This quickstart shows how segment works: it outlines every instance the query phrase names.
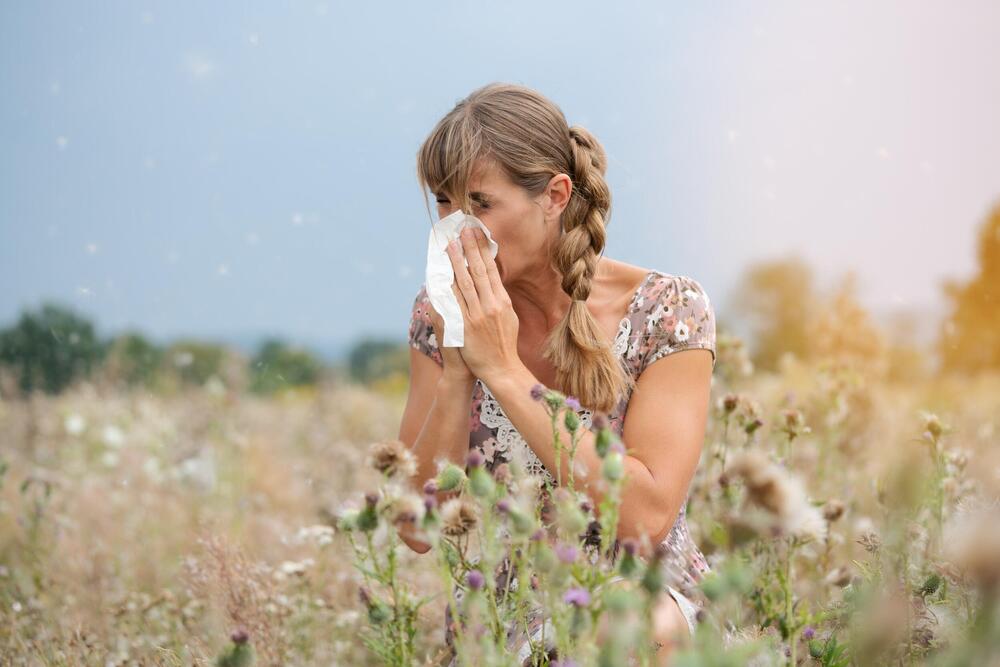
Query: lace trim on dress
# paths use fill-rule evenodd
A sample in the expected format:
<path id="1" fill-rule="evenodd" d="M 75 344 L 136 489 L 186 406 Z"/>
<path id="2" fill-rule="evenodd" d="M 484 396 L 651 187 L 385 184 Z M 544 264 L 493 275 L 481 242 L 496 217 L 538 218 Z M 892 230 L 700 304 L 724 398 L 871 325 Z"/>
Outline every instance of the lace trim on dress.
<path id="1" fill-rule="evenodd" d="M 555 481 L 551 474 L 523 438 L 503 411 L 498 401 L 489 389 L 481 380 L 477 379 L 484 396 L 481 404 L 480 421 L 486 426 L 496 430 L 496 453 L 502 453 L 506 460 L 519 459 L 530 475 L 543 477 L 547 482 L 554 485 Z M 631 330 L 631 319 L 627 316 L 622 319 L 612 347 L 614 353 L 619 357 L 625 352 Z M 583 408 L 578 412 L 582 427 L 589 429 L 592 424 L 592 414 L 589 409 Z"/>

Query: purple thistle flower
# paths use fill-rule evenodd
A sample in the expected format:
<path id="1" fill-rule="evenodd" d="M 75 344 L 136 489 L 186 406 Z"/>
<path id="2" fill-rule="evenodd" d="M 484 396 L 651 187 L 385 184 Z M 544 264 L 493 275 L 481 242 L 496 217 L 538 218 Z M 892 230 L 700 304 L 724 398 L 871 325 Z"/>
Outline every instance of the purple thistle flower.
<path id="1" fill-rule="evenodd" d="M 563 598 L 563 602 L 579 607 L 587 606 L 590 602 L 590 594 L 587 589 L 578 587 L 571 587 L 565 594 Z"/>
<path id="2" fill-rule="evenodd" d="M 601 430 L 609 426 L 607 416 L 603 413 L 599 412 L 592 416 L 592 424 L 593 428 L 597 430 Z"/>
<path id="3" fill-rule="evenodd" d="M 541 383 L 537 383 L 533 385 L 530 391 L 531 398 L 536 401 L 541 401 L 544 395 L 545 388 Z"/>
<path id="4" fill-rule="evenodd" d="M 479 570 L 473 569 L 467 573 L 466 582 L 470 588 L 475 591 L 481 590 L 485 582 L 485 578 Z"/>
<path id="5" fill-rule="evenodd" d="M 507 514 L 511 509 L 511 501 L 507 498 L 502 498 L 496 502 L 496 507 L 497 511 L 503 514 Z"/>
<path id="6" fill-rule="evenodd" d="M 565 400 L 566 406 L 574 410 L 578 411 L 581 409 L 581 405 L 578 399 L 572 396 L 568 396 Z"/>
<path id="7" fill-rule="evenodd" d="M 558 558 L 563 564 L 571 564 L 575 562 L 578 555 L 578 551 L 574 545 L 566 543 L 561 543 L 556 546 L 555 551 Z"/>
<path id="8" fill-rule="evenodd" d="M 621 545 L 626 553 L 630 556 L 635 556 L 638 550 L 639 543 L 635 538 L 631 537 L 627 537 L 622 540 Z"/>
<path id="9" fill-rule="evenodd" d="M 436 479 L 430 477 L 425 483 L 423 487 L 423 493 L 427 495 L 434 495 L 438 490 Z"/>
<path id="10" fill-rule="evenodd" d="M 815 635 L 815 628 L 812 626 L 807 626 L 804 630 L 802 635 L 805 640 L 811 640 Z"/>
<path id="11" fill-rule="evenodd" d="M 437 507 L 437 499 L 435 495 L 424 495 L 424 505 L 427 512 L 431 511 Z"/>
<path id="12" fill-rule="evenodd" d="M 468 467 L 472 468 L 480 466 L 483 462 L 483 456 L 478 450 L 474 449 L 467 454 L 466 463 Z"/>
<path id="13" fill-rule="evenodd" d="M 546 536 L 546 532 L 543 528 L 539 528 L 528 538 L 532 541 L 541 541 Z"/>

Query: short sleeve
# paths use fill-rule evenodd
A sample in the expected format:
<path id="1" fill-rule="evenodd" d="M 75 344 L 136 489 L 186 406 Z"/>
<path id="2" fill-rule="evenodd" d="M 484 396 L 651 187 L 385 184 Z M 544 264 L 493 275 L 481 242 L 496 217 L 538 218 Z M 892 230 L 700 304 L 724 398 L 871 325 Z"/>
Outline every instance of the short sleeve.
<path id="1" fill-rule="evenodd" d="M 408 341 L 410 346 L 414 348 L 433 359 L 437 364 L 443 367 L 443 359 L 440 352 L 431 320 L 431 305 L 426 291 L 426 287 L 422 286 L 414 301 L 410 317 Z"/>
<path id="2" fill-rule="evenodd" d="M 675 352 L 688 349 L 706 349 L 711 352 L 713 371 L 716 363 L 716 334 L 714 309 L 707 294 L 698 281 L 687 276 L 677 275 L 668 275 L 663 278 L 661 287 L 653 295 L 657 302 L 650 311 L 646 321 L 646 338 L 645 353 L 642 357 L 640 372 L 656 361 Z"/>

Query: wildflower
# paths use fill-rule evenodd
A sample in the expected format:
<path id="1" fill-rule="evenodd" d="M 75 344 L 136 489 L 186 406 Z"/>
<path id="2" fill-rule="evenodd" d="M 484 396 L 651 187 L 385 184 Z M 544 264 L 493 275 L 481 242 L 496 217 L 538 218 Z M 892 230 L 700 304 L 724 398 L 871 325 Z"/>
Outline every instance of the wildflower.
<path id="1" fill-rule="evenodd" d="M 501 498 L 496 504 L 496 508 L 499 513 L 504 514 L 508 514 L 511 510 L 511 501 L 507 498 Z"/>
<path id="2" fill-rule="evenodd" d="M 414 523 L 423 517 L 425 510 L 425 506 L 422 499 L 416 495 L 411 493 L 406 493 L 390 500 L 388 509 L 391 522 L 396 525 L 408 523 Z"/>
<path id="3" fill-rule="evenodd" d="M 738 404 L 738 399 L 737 395 L 731 393 L 724 396 L 722 400 L 722 405 L 723 409 L 726 414 L 732 413 L 736 408 Z"/>
<path id="4" fill-rule="evenodd" d="M 599 412 L 594 414 L 592 418 L 592 427 L 596 430 L 602 430 L 608 427 L 608 418 L 603 412 Z"/>
<path id="5" fill-rule="evenodd" d="M 602 466 L 602 474 L 605 479 L 609 481 L 615 481 L 621 479 L 624 473 L 624 462 L 621 453 L 616 451 L 611 451 L 605 457 Z"/>
<path id="6" fill-rule="evenodd" d="M 808 538 L 818 538 L 825 534 L 825 525 L 819 512 L 809 503 L 804 489 L 799 479 L 788 474 L 780 467 L 768 460 L 765 455 L 755 450 L 743 450 L 735 457 L 729 470 L 730 474 L 743 480 L 746 486 L 749 500 L 755 505 L 764 509 L 777 521 L 775 527 L 788 534 Z"/>
<path id="7" fill-rule="evenodd" d="M 974 582 L 984 590 L 993 593 L 1000 592 L 1000 532 L 995 528 L 1000 522 L 997 509 L 981 506 L 963 510 L 954 522 L 947 526 L 946 555 L 948 560 L 953 563 L 966 578 Z"/>
<path id="8" fill-rule="evenodd" d="M 832 523 L 841 517 L 845 509 L 843 502 L 837 499 L 830 499 L 823 507 L 822 511 L 825 521 Z"/>
<path id="9" fill-rule="evenodd" d="M 572 433 L 576 431 L 579 426 L 580 422 L 579 417 L 576 412 L 570 411 L 566 411 L 564 418 L 564 422 L 568 430 Z"/>
<path id="10" fill-rule="evenodd" d="M 245 629 L 241 627 L 236 630 L 232 633 L 230 638 L 234 643 L 239 644 L 244 644 L 248 641 L 249 637 L 248 633 Z"/>
<path id="11" fill-rule="evenodd" d="M 601 542 L 601 537 L 600 533 L 601 529 L 601 525 L 599 521 L 595 519 L 590 521 L 585 532 L 581 537 L 587 546 L 600 546 Z"/>
<path id="12" fill-rule="evenodd" d="M 565 405 L 571 409 L 577 411 L 581 410 L 581 405 L 578 399 L 572 396 L 568 396 L 565 400 Z"/>
<path id="13" fill-rule="evenodd" d="M 872 530 L 863 533 L 859 539 L 855 541 L 864 547 L 867 552 L 873 554 L 877 553 L 881 545 L 881 542 L 877 534 Z"/>
<path id="14" fill-rule="evenodd" d="M 387 605 L 376 598 L 366 586 L 359 586 L 359 597 L 362 603 L 366 606 L 370 620 L 373 624 L 380 625 L 391 618 L 391 613 Z"/>
<path id="15" fill-rule="evenodd" d="M 534 532 L 532 533 L 529 539 L 536 542 L 543 540 L 547 534 L 543 528 L 539 528 Z"/>
<path id="16" fill-rule="evenodd" d="M 555 550 L 558 560 L 565 564 L 571 564 L 575 562 L 578 555 L 578 551 L 574 545 L 566 543 L 561 543 L 556 546 Z"/>
<path id="17" fill-rule="evenodd" d="M 945 428 L 936 414 L 935 413 L 923 413 L 925 431 L 932 439 L 936 440 L 944 433 Z"/>
<path id="18" fill-rule="evenodd" d="M 802 635 L 803 639 L 807 640 L 811 640 L 815 635 L 815 628 L 812 626 L 807 626 L 803 631 Z"/>
<path id="19" fill-rule="evenodd" d="M 468 468 L 475 468 L 481 466 L 483 462 L 483 456 L 477 449 L 473 449 L 468 452 L 466 459 L 466 464 Z"/>
<path id="20" fill-rule="evenodd" d="M 282 562 L 278 569 L 274 574 L 277 579 L 281 580 L 288 576 L 300 576 L 304 575 L 306 571 L 315 562 L 312 558 L 307 558 L 302 561 L 286 561 Z"/>
<path id="21" fill-rule="evenodd" d="M 364 532 L 368 532 L 375 529 L 378 523 L 378 516 L 375 508 L 380 496 L 375 492 L 367 492 L 365 495 L 365 506 L 359 513 L 356 519 L 356 526 Z"/>
<path id="22" fill-rule="evenodd" d="M 478 517 L 475 505 L 463 497 L 448 499 L 441 507 L 441 519 L 442 523 L 441 532 L 447 536 L 457 537 L 467 534 L 477 525 Z"/>
<path id="23" fill-rule="evenodd" d="M 334 531 L 332 527 L 327 525 L 319 524 L 300 528 L 296 536 L 296 541 L 300 543 L 307 540 L 315 540 L 319 546 L 324 546 L 333 542 L 333 535 Z"/>
<path id="24" fill-rule="evenodd" d="M 579 587 L 571 587 L 565 594 L 563 598 L 563 602 L 579 607 L 586 607 L 590 602 L 590 594 L 587 589 Z"/>
<path id="25" fill-rule="evenodd" d="M 86 428 L 86 420 L 79 414 L 74 413 L 67 416 L 64 423 L 65 430 L 70 434 L 75 436 L 81 434 Z"/>
<path id="26" fill-rule="evenodd" d="M 544 396 L 545 388 L 543 384 L 537 383 L 533 385 L 530 391 L 531 398 L 536 401 L 541 401 Z"/>
<path id="27" fill-rule="evenodd" d="M 470 569 L 466 576 L 466 582 L 470 589 L 474 591 L 480 590 L 483 588 L 485 581 L 484 575 L 478 569 Z"/>
<path id="28" fill-rule="evenodd" d="M 437 481 L 432 478 L 426 481 L 423 487 L 423 493 L 426 495 L 434 495 L 438 492 Z"/>
<path id="29" fill-rule="evenodd" d="M 437 488 L 441 491 L 451 491 L 457 488 L 466 478 L 465 472 L 455 464 L 448 462 L 440 471 L 436 479 Z"/>
<path id="30" fill-rule="evenodd" d="M 401 440 L 393 439 L 374 443 L 369 449 L 368 456 L 368 464 L 376 470 L 389 477 L 400 475 L 405 478 L 410 477 L 416 473 L 416 460 L 413 454 Z"/>
<path id="31" fill-rule="evenodd" d="M 829 572 L 824 581 L 839 588 L 843 588 L 851 583 L 852 577 L 850 570 L 844 566 L 838 566 Z"/>

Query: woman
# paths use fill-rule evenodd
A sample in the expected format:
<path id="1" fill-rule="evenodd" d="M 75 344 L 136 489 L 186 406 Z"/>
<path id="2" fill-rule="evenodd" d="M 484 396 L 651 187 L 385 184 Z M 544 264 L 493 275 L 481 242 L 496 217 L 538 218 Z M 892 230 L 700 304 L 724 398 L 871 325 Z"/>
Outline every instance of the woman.
<path id="1" fill-rule="evenodd" d="M 582 422 L 589 427 L 593 413 L 602 412 L 628 449 L 618 538 L 645 536 L 668 555 L 663 561 L 674 576 L 657 610 L 659 657 L 666 657 L 675 637 L 693 632 L 698 602 L 695 586 L 709 567 L 687 532 L 685 504 L 704 436 L 715 357 L 715 319 L 707 294 L 693 278 L 640 268 L 602 256 L 612 199 L 605 179 L 606 155 L 594 136 L 579 126 L 569 127 L 561 110 L 543 95 L 523 86 L 495 83 L 474 91 L 439 122 L 418 152 L 419 182 L 436 195 L 439 219 L 459 207 L 483 221 L 500 248 L 494 261 L 481 231 L 463 233 L 461 243 L 447 249 L 455 271 L 454 290 L 465 320 L 464 348 L 439 348 L 443 325 L 422 288 L 415 299 L 410 321 L 411 385 L 399 437 L 415 451 L 420 482 L 435 476 L 438 457 L 462 463 L 470 449 L 481 451 L 489 470 L 520 455 L 533 473 L 553 480 L 557 462 L 549 417 L 529 393 L 538 383 L 578 398 Z M 586 488 L 601 470 L 592 433 L 585 430 L 575 457 L 592 473 L 576 474 L 577 488 Z M 511 628 L 512 647 L 526 656 L 527 642 Z M 405 533 L 406 542 L 421 554 L 430 547 Z M 450 608 L 446 616 L 446 642 L 452 641 Z M 535 619 L 531 632 L 540 634 L 542 619 Z M 567 461 L 562 457 L 563 479 L 568 473 Z"/>

